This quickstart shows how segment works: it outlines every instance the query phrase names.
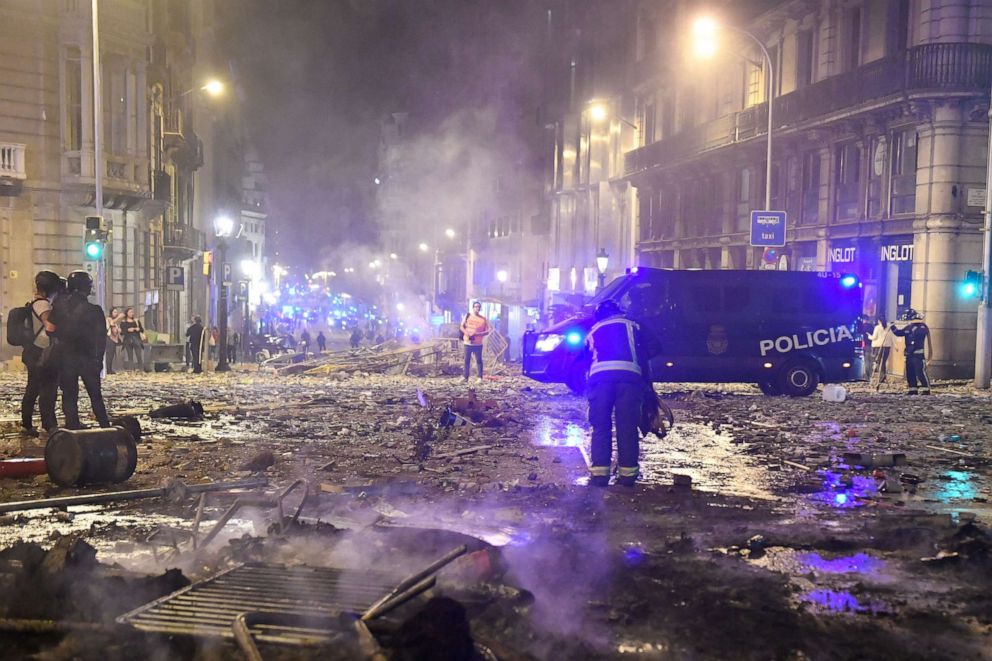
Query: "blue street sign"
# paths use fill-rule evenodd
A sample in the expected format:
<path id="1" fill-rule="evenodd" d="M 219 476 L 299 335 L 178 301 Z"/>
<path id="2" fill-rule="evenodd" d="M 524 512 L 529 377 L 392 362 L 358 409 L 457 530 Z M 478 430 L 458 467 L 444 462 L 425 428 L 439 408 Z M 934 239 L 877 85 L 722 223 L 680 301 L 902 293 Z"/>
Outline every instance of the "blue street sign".
<path id="1" fill-rule="evenodd" d="M 183 291 L 185 288 L 185 268 L 181 266 L 166 266 L 166 290 L 171 291 Z"/>
<path id="2" fill-rule="evenodd" d="M 761 247 L 780 247 L 786 244 L 786 211 L 779 211 L 761 210 L 751 212 L 751 228 L 750 245 Z"/>

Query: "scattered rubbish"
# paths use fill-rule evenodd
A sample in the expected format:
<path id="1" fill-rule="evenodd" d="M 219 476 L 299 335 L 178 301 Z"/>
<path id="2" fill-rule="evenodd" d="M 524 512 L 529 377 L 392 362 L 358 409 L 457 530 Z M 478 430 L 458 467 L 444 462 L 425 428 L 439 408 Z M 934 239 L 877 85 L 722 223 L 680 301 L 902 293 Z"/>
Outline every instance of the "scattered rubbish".
<path id="1" fill-rule="evenodd" d="M 80 430 L 59 429 L 49 437 L 45 450 L 45 461 L 49 478 L 58 485 L 65 487 L 124 482 L 134 473 L 137 462 L 137 448 L 131 435 L 121 427 L 112 427 Z"/>
<path id="2" fill-rule="evenodd" d="M 110 417 L 111 426 L 121 427 L 129 433 L 136 443 L 140 443 L 142 434 L 141 426 L 136 416 L 126 415 Z"/>
<path id="3" fill-rule="evenodd" d="M 951 552 L 942 550 L 933 556 L 921 558 L 921 561 L 933 565 L 939 565 L 956 564 L 962 559 L 960 554 L 956 552 Z"/>
<path id="4" fill-rule="evenodd" d="M 8 459 L 0 460 L 0 478 L 17 478 L 44 475 L 46 472 L 46 463 L 44 458 L 12 458 Z"/>
<path id="5" fill-rule="evenodd" d="M 401 625 L 397 635 L 399 646 L 406 655 L 402 658 L 419 659 L 443 659 L 451 661 L 470 661 L 478 658 L 472 637 L 466 610 L 462 604 L 448 597 L 434 597 L 418 612 L 412 616 Z"/>
<path id="6" fill-rule="evenodd" d="M 467 554 L 454 560 L 443 575 L 447 579 L 459 584 L 471 584 L 496 580 L 500 579 L 507 571 L 507 567 L 499 551 L 493 546 Z"/>
<path id="7" fill-rule="evenodd" d="M 97 494 L 93 494 L 0 503 L 0 513 L 50 508 L 61 508 L 80 505 L 88 505 L 156 497 L 168 497 L 176 493 L 184 495 L 218 491 L 260 487 L 268 484 L 265 479 L 256 478 L 239 481 L 186 485 L 179 481 L 173 481 L 164 487 Z"/>
<path id="8" fill-rule="evenodd" d="M 319 489 L 321 493 L 338 494 L 358 494 L 390 496 L 412 495 L 420 492 L 421 487 L 417 482 L 404 480 L 398 480 L 377 484 L 372 483 L 354 484 L 334 484 L 325 482 L 320 484 Z"/>
<path id="9" fill-rule="evenodd" d="M 944 448 L 939 446 L 925 445 L 926 448 L 948 453 L 966 457 L 973 457 L 974 455 L 970 453 L 960 451 L 948 448 Z"/>
<path id="10" fill-rule="evenodd" d="M 938 436 L 938 440 L 944 442 L 960 442 L 962 437 L 958 434 L 942 434 Z"/>
<path id="11" fill-rule="evenodd" d="M 432 458 L 439 459 L 448 459 L 462 456 L 490 449 L 496 446 L 491 445 L 479 445 L 447 453 L 437 454 Z"/>
<path id="12" fill-rule="evenodd" d="M 450 407 L 446 407 L 443 411 L 438 423 L 439 427 L 458 427 L 471 425 L 473 424 L 471 420 L 457 413 L 453 412 Z"/>
<path id="13" fill-rule="evenodd" d="M 464 545 L 460 545 L 423 569 L 407 577 L 394 587 L 390 593 L 373 604 L 362 614 L 361 619 L 367 621 L 385 614 L 412 597 L 411 592 L 423 585 L 426 580 L 434 582 L 433 574 L 467 552 L 468 548 Z"/>
<path id="14" fill-rule="evenodd" d="M 926 480 L 917 475 L 909 473 L 900 473 L 899 481 L 905 484 L 913 485 L 917 485 Z"/>
<path id="15" fill-rule="evenodd" d="M 846 401 L 847 391 L 844 386 L 837 384 L 828 384 L 823 387 L 822 396 L 823 401 L 834 402 L 842 402 Z"/>
<path id="16" fill-rule="evenodd" d="M 240 470 L 254 472 L 258 472 L 263 471 L 276 464 L 276 460 L 273 451 L 267 450 L 258 453 L 248 461 L 241 465 Z"/>
<path id="17" fill-rule="evenodd" d="M 161 407 L 150 412 L 148 417 L 155 418 L 179 418 L 197 420 L 201 420 L 204 415 L 204 409 L 201 403 L 193 400 L 182 403 L 176 404 Z"/>
<path id="18" fill-rule="evenodd" d="M 277 509 L 278 518 L 275 523 L 277 534 L 281 534 L 287 527 L 295 524 L 309 499 L 311 489 L 308 481 L 304 479 L 298 479 L 275 495 L 264 495 L 246 494 L 239 496 L 218 520 L 202 541 L 198 543 L 197 538 L 199 518 L 195 521 L 192 533 L 193 548 L 202 549 L 209 545 L 239 510 L 250 507 L 255 508 Z M 284 510 L 283 501 L 291 492 L 303 486 L 303 497 L 292 517 L 287 522 Z"/>
<path id="19" fill-rule="evenodd" d="M 901 466 L 907 464 L 906 455 L 903 453 L 854 453 L 848 452 L 843 454 L 843 459 L 844 463 L 854 466 L 860 466 L 867 468 L 882 466 L 881 467 Z"/>
<path id="20" fill-rule="evenodd" d="M 788 460 L 783 459 L 782 462 L 783 464 L 809 472 L 813 470 L 813 469 L 805 465 L 795 462 Z"/>

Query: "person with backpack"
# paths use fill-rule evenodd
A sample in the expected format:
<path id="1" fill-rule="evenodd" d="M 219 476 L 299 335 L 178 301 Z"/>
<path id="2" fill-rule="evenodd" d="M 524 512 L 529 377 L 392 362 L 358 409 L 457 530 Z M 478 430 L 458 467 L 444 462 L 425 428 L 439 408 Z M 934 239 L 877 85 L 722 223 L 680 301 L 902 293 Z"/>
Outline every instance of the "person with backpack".
<path id="1" fill-rule="evenodd" d="M 109 427 L 110 423 L 101 389 L 101 374 L 106 346 L 106 322 L 103 309 L 98 305 L 89 303 L 87 299 L 93 289 L 93 279 L 87 271 L 79 270 L 70 273 L 67 278 L 67 293 L 56 300 L 49 319 L 53 326 L 61 360 L 60 384 L 62 392 L 62 404 L 66 429 L 82 429 L 78 408 L 79 382 L 81 378 L 90 399 L 94 415 L 101 427 Z"/>
<path id="2" fill-rule="evenodd" d="M 28 377 L 21 405 L 21 433 L 25 436 L 35 437 L 40 435 L 33 425 L 34 406 L 37 400 L 43 429 L 50 434 L 58 425 L 55 411 L 59 376 L 57 355 L 48 334 L 55 330 L 49 319 L 52 308 L 51 301 L 61 288 L 61 277 L 50 271 L 40 271 L 35 277 L 34 300 L 8 315 L 8 322 L 13 324 L 15 328 L 8 327 L 8 339 L 13 345 L 16 341 L 23 347 L 22 360 L 27 370 Z"/>

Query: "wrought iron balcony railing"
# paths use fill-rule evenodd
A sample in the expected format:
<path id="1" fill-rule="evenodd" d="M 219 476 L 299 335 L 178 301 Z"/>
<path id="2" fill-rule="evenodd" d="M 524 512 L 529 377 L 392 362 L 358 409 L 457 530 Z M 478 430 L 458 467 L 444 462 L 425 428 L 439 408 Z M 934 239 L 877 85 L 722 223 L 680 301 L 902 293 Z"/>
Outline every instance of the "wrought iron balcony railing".
<path id="1" fill-rule="evenodd" d="M 916 46 L 897 56 L 881 59 L 807 87 L 776 98 L 774 107 L 776 129 L 799 125 L 844 109 L 854 110 L 867 103 L 899 94 L 905 97 L 924 97 L 932 91 L 943 95 L 956 92 L 975 93 L 986 97 L 992 80 L 992 45 L 971 43 L 950 43 Z M 673 136 L 624 154 L 624 171 L 627 176 L 652 168 L 676 163 L 704 152 L 764 134 L 767 123 L 767 104 L 761 104 L 687 129 Z"/>

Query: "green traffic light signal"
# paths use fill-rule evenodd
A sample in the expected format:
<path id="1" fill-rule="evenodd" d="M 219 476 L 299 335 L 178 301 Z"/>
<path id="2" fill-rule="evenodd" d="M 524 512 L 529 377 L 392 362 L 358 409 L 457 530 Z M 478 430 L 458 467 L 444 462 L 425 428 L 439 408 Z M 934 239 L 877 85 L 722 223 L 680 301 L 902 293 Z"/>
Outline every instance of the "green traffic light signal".
<path id="1" fill-rule="evenodd" d="M 976 298 L 981 296 L 983 279 L 983 272 L 975 271 L 968 271 L 964 279 L 959 288 L 961 296 L 967 298 Z"/>
<path id="2" fill-rule="evenodd" d="M 103 249 L 102 243 L 95 241 L 85 243 L 84 252 L 87 259 L 94 260 L 98 260 L 102 257 Z"/>

